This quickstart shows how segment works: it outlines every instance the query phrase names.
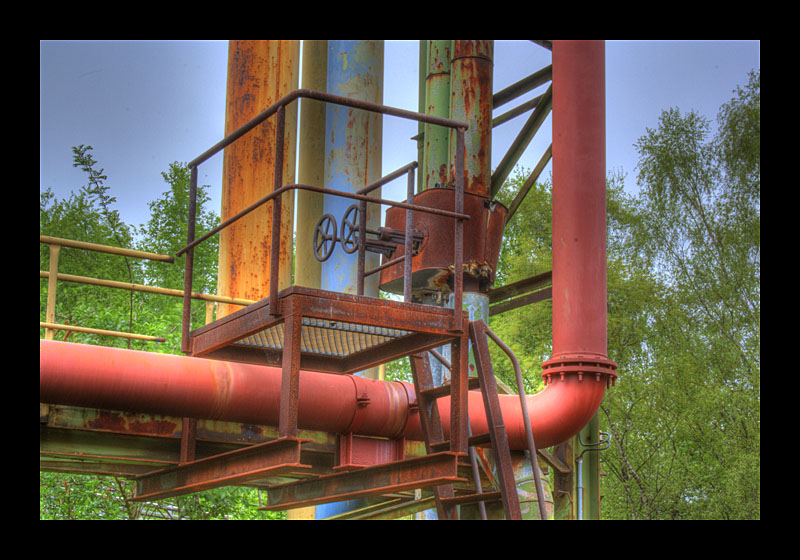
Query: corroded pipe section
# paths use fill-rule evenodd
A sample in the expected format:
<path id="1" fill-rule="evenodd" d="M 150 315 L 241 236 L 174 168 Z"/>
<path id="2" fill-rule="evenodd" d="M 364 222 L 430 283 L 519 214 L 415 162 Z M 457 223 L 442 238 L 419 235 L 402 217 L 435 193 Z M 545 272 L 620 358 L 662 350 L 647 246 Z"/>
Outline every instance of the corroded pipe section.
<path id="1" fill-rule="evenodd" d="M 605 50 L 603 41 L 554 41 L 553 48 L 553 288 L 553 358 L 544 364 L 544 377 L 565 373 L 580 372 L 580 364 L 587 362 L 611 374 L 615 365 L 607 359 L 606 227 L 605 140 Z"/>
<path id="2" fill-rule="evenodd" d="M 244 124 L 253 116 L 298 87 L 299 40 L 240 40 L 230 41 L 229 48 L 226 116 L 225 133 L 229 134 Z M 220 235 L 218 293 L 251 300 L 258 300 L 268 296 L 271 278 L 269 260 L 272 224 L 272 203 L 223 231 Z M 271 119 L 224 150 L 221 217 L 223 221 L 271 192 L 274 186 L 276 141 L 276 119 Z M 293 218 L 293 196 L 282 199 L 279 265 L 281 283 L 279 290 L 289 285 L 290 276 Z M 297 104 L 286 107 L 285 135 L 281 171 L 283 185 L 294 183 Z M 220 304 L 217 317 L 223 317 L 240 308 L 229 304 Z"/>
<path id="3" fill-rule="evenodd" d="M 490 198 L 491 176 L 491 136 L 493 57 L 494 42 L 490 40 L 453 40 L 450 81 L 451 85 L 451 98 L 450 109 L 451 119 L 467 122 L 469 128 L 465 135 L 465 192 L 471 193 Z M 451 177 L 455 177 L 455 154 L 456 147 L 455 132 L 450 132 L 450 153 Z"/>
<path id="4" fill-rule="evenodd" d="M 451 89 L 450 82 L 452 40 L 428 40 L 427 45 L 427 67 L 425 79 L 425 106 L 424 110 L 426 114 L 444 117 L 449 117 Z M 450 131 L 442 127 L 424 124 L 423 177 L 419 190 L 448 186 L 449 182 L 449 172 L 448 168 Z"/>
<path id="5" fill-rule="evenodd" d="M 40 340 L 40 402 L 45 403 L 274 426 L 278 424 L 281 382 L 280 368 L 45 340 Z M 304 429 L 394 438 L 403 435 L 410 440 L 424 440 L 411 384 L 301 371 L 299 384 L 298 427 Z M 568 439 L 582 428 L 596 411 L 604 395 L 606 383 L 587 378 L 579 382 L 576 376 L 568 376 L 564 381 L 553 382 L 542 392 L 527 398 L 533 433 L 538 446 L 544 448 Z M 527 444 L 519 397 L 515 395 L 499 395 L 511 449 L 524 450 Z M 472 434 L 486 433 L 488 428 L 480 392 L 472 391 L 468 395 Z M 445 434 L 449 438 L 450 398 L 445 397 L 438 400 Z"/>

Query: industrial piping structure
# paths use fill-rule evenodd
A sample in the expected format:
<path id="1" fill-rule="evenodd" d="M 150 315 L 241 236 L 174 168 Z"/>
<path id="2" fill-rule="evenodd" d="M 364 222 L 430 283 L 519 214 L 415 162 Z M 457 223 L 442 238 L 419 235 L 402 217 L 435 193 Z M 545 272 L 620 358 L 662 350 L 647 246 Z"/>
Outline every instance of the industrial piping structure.
<path id="1" fill-rule="evenodd" d="M 538 449 L 558 444 L 578 433 L 596 413 L 608 386 L 616 379 L 616 365 L 606 356 L 605 153 L 604 49 L 602 41 L 553 41 L 553 119 L 553 355 L 542 367 L 547 386 L 543 392 L 526 397 L 532 432 Z M 282 368 L 229 361 L 139 352 L 42 340 L 40 344 L 40 402 L 45 403 L 275 426 L 281 422 Z M 299 428 L 393 439 L 424 440 L 414 385 L 301 370 L 298 383 L 299 398 L 296 421 Z M 519 396 L 498 395 L 510 449 L 529 449 Z M 471 433 L 484 433 L 489 427 L 479 391 L 467 393 Z M 414 258 L 413 271 L 401 263 L 381 271 L 384 286 L 409 273 L 418 274 L 426 269 L 422 250 Z M 465 202 L 475 195 L 488 201 L 492 193 L 487 172 L 476 182 L 467 165 Z M 437 399 L 445 437 L 450 438 L 450 396 Z M 407 213 L 396 207 L 387 213 L 387 226 L 395 225 Z M 459 206 L 452 201 L 421 204 L 459 213 Z M 417 195 L 420 200 L 446 193 L 434 187 Z M 487 140 L 478 136 L 475 150 L 485 154 Z M 482 203 L 462 211 L 473 216 L 480 215 Z M 423 284 L 441 282 L 442 278 L 425 277 Z M 409 238 L 406 224 L 406 245 L 400 244 L 396 251 L 406 251 Z M 440 271 L 444 266 L 437 262 L 428 267 Z M 277 294 L 277 285 L 269 291 L 272 298 Z M 424 213 L 435 223 L 438 216 Z"/>

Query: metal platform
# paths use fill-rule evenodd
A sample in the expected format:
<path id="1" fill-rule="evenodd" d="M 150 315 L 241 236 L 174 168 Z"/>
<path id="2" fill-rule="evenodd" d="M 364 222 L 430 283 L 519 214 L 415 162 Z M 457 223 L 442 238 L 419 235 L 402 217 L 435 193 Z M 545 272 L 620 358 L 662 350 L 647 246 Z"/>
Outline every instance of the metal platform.
<path id="1" fill-rule="evenodd" d="M 299 324 L 299 367 L 305 370 L 341 374 L 350 374 L 412 354 L 448 343 L 463 334 L 454 324 L 454 314 L 452 309 L 293 286 L 279 293 L 281 315 L 273 315 L 269 297 L 190 333 L 191 356 L 282 366 L 283 349 L 287 346 L 286 333 L 289 323 Z M 467 320 L 464 313 L 462 325 Z"/>

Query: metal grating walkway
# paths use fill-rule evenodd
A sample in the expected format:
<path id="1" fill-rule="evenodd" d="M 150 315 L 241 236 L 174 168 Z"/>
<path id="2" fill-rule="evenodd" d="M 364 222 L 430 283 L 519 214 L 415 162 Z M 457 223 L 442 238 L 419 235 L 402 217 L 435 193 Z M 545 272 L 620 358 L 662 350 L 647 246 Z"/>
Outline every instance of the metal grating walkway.
<path id="1" fill-rule="evenodd" d="M 304 317 L 302 321 L 301 336 L 301 352 L 330 356 L 344 357 L 413 334 L 409 331 L 349 322 Z M 283 348 L 283 322 L 248 336 L 234 343 L 238 346 L 244 346 L 277 349 Z"/>
<path id="2" fill-rule="evenodd" d="M 279 293 L 280 303 L 273 311 L 269 297 L 190 333 L 191 356 L 262 364 L 282 367 L 284 350 L 290 345 L 286 335 L 289 328 L 297 329 L 293 352 L 300 361 L 300 367 L 312 371 L 349 374 L 424 350 L 449 343 L 462 334 L 455 327 L 453 309 L 292 286 Z"/>

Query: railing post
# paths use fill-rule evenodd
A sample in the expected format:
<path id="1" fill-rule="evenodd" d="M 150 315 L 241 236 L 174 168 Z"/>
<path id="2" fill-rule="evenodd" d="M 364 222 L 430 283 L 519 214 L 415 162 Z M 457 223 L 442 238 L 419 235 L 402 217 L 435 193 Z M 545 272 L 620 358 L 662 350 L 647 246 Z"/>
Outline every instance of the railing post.
<path id="1" fill-rule="evenodd" d="M 358 245 L 358 255 L 357 264 L 358 268 L 357 275 L 357 295 L 364 296 L 365 272 L 366 233 L 366 221 L 367 203 L 364 199 L 359 202 Z"/>
<path id="2" fill-rule="evenodd" d="M 455 218 L 454 243 L 454 319 L 453 330 L 462 331 L 463 266 L 463 220 Z M 456 169 L 454 211 L 459 214 L 463 213 L 464 181 L 464 130 L 456 128 L 456 144 L 455 165 Z"/>
<path id="3" fill-rule="evenodd" d="M 191 349 L 190 339 L 191 327 L 191 302 L 194 248 L 190 248 L 186 253 L 184 284 L 182 325 L 181 351 L 184 353 L 190 353 Z M 198 174 L 196 166 L 190 168 L 190 188 L 189 211 L 187 231 L 187 245 L 194 241 L 195 231 L 197 190 L 197 178 Z"/>
<path id="4" fill-rule="evenodd" d="M 46 314 L 46 323 L 55 323 L 56 296 L 57 288 L 58 264 L 61 245 L 49 244 L 49 269 L 48 288 Z M 45 328 L 45 340 L 53 340 L 55 332 L 55 330 L 50 328 Z"/>
<path id="5" fill-rule="evenodd" d="M 272 225 L 270 255 L 270 294 L 269 311 L 271 315 L 276 316 L 281 314 L 278 294 L 280 266 L 279 260 L 280 254 L 280 236 L 282 205 L 281 201 L 282 195 L 278 195 L 273 199 L 272 216 Z M 273 192 L 277 191 L 282 185 L 282 178 L 285 119 L 285 108 L 282 104 L 277 111 L 276 131 L 274 167 L 274 175 Z"/>

